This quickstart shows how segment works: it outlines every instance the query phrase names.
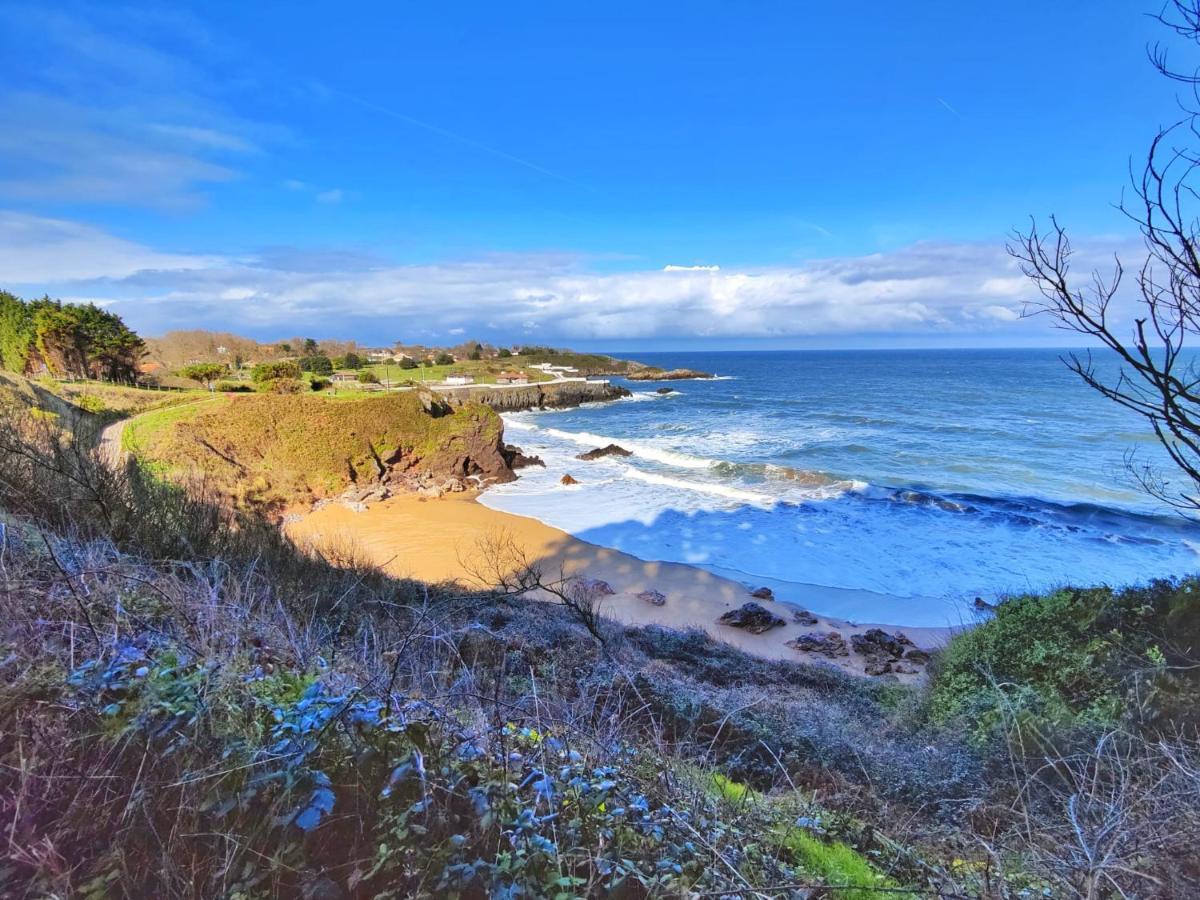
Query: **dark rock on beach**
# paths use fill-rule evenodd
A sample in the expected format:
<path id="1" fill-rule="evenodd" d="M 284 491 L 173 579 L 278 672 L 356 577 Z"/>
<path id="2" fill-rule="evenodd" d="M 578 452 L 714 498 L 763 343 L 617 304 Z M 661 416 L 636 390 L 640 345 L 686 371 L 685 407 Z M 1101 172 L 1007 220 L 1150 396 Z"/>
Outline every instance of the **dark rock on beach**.
<path id="1" fill-rule="evenodd" d="M 560 480 L 560 484 L 565 485 L 576 485 L 580 483 L 580 482 L 568 473 L 564 474 Z"/>
<path id="2" fill-rule="evenodd" d="M 856 634 L 851 637 L 851 644 L 856 652 L 863 655 L 884 654 L 893 658 L 898 658 L 902 656 L 907 648 L 913 646 L 911 641 L 901 633 L 889 634 L 878 628 L 872 628 L 862 634 Z"/>
<path id="3" fill-rule="evenodd" d="M 819 624 L 819 618 L 805 609 L 798 609 L 793 612 L 793 619 L 798 623 L 802 625 L 811 626 Z"/>
<path id="4" fill-rule="evenodd" d="M 918 649 L 908 637 L 899 632 L 890 635 L 877 627 L 851 637 L 851 644 L 855 652 L 865 658 L 864 670 L 867 675 L 878 676 L 890 673 L 910 674 L 916 671 L 911 664 L 921 661 L 923 655 L 927 661 L 928 655 Z M 907 659 L 906 663 L 899 662 L 903 658 Z"/>
<path id="5" fill-rule="evenodd" d="M 665 604 L 666 600 L 666 596 L 662 593 L 653 589 L 649 589 L 639 593 L 637 596 L 639 599 L 656 606 L 661 606 Z"/>
<path id="6" fill-rule="evenodd" d="M 772 601 L 775 599 L 771 588 L 763 586 L 751 591 L 751 596 L 758 599 L 768 600 Z"/>
<path id="7" fill-rule="evenodd" d="M 577 455 L 577 459 L 589 461 L 611 456 L 628 457 L 633 455 L 632 452 L 625 449 L 615 444 L 610 444 L 603 447 L 594 449 Z"/>
<path id="8" fill-rule="evenodd" d="M 742 628 L 752 633 L 758 634 L 786 624 L 783 618 L 769 611 L 757 603 L 749 602 L 737 609 L 726 612 L 719 618 L 718 622 L 733 627 Z"/>
<path id="9" fill-rule="evenodd" d="M 590 594 L 607 595 L 615 595 L 615 591 L 608 582 L 600 579 L 583 579 L 578 582 L 580 589 Z"/>
<path id="10" fill-rule="evenodd" d="M 545 467 L 545 463 L 540 457 L 533 455 L 527 455 L 517 446 L 510 444 L 505 444 L 502 452 L 508 463 L 510 468 L 514 470 L 521 468 L 533 466 L 538 466 Z"/>
<path id="11" fill-rule="evenodd" d="M 788 642 L 787 646 L 802 652 L 808 652 L 824 656 L 828 658 L 845 657 L 850 655 L 845 640 L 841 634 L 835 631 L 831 631 L 824 634 L 803 634 Z"/>

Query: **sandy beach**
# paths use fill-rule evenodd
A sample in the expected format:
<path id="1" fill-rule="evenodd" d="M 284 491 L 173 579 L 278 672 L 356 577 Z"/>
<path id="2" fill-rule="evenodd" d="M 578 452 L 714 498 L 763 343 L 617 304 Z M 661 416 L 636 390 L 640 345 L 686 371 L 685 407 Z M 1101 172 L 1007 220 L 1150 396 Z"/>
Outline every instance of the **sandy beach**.
<path id="1" fill-rule="evenodd" d="M 781 601 L 756 601 L 788 620 L 788 624 L 758 635 L 716 622 L 722 614 L 752 600 L 748 585 L 685 564 L 645 561 L 621 552 L 587 543 L 537 520 L 493 510 L 477 503 L 471 493 L 463 493 L 430 500 L 407 495 L 395 497 L 356 512 L 337 502 L 291 519 L 286 532 L 301 546 L 350 553 L 378 565 L 393 574 L 431 582 L 455 581 L 477 587 L 496 581 L 497 568 L 514 566 L 513 551 L 539 565 L 548 576 L 556 573 L 605 580 L 616 593 L 603 599 L 602 614 L 626 624 L 657 624 L 674 628 L 700 627 L 715 638 L 762 657 L 812 662 L 829 662 L 845 670 L 862 674 L 863 658 L 855 654 L 831 660 L 789 648 L 786 643 L 803 633 L 820 633 L 835 629 L 847 638 L 875 626 L 904 633 L 920 648 L 930 649 L 946 641 L 951 629 L 892 626 L 882 623 L 853 623 L 820 615 L 822 593 L 832 590 L 812 585 L 811 611 L 820 619 L 816 625 L 804 626 L 792 620 L 792 612 L 801 607 Z M 647 589 L 661 592 L 668 599 L 658 607 L 636 596 Z"/>

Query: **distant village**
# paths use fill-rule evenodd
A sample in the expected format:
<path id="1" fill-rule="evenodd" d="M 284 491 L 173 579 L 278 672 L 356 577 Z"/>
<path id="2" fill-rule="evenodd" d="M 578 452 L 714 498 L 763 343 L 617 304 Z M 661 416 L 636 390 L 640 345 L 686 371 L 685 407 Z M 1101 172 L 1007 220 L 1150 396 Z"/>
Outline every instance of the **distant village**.
<path id="1" fill-rule="evenodd" d="M 389 347 L 368 347 L 349 341 L 296 338 L 268 344 L 232 334 L 201 331 L 177 331 L 146 340 L 146 353 L 138 365 L 139 380 L 167 388 L 194 388 L 199 380 L 214 389 L 235 389 L 238 383 L 250 382 L 264 366 L 291 363 L 315 389 L 323 388 L 374 391 L 421 383 L 443 388 L 471 386 L 516 386 L 555 380 L 581 380 L 620 371 L 624 365 L 609 358 L 536 345 L 496 346 L 471 340 L 448 348 L 398 342 Z"/>

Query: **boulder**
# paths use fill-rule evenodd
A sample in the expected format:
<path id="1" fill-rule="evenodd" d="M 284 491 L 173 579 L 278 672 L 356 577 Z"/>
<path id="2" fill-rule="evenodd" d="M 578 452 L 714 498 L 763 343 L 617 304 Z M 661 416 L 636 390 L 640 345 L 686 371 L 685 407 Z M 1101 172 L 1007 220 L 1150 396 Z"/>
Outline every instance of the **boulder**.
<path id="1" fill-rule="evenodd" d="M 638 599 L 656 606 L 661 606 L 665 604 L 666 600 L 666 596 L 662 593 L 653 589 L 649 589 L 641 592 L 637 595 Z"/>
<path id="2" fill-rule="evenodd" d="M 891 658 L 900 658 L 908 647 L 912 647 L 912 643 L 905 635 L 898 633 L 891 635 L 878 628 L 872 628 L 862 634 L 856 634 L 851 637 L 851 644 L 855 652 L 864 655 L 884 655 Z"/>
<path id="3" fill-rule="evenodd" d="M 429 499 L 436 499 L 441 497 L 443 492 L 440 487 L 434 486 L 426 486 L 419 489 L 417 493 L 419 497 Z"/>
<path id="4" fill-rule="evenodd" d="M 740 628 L 756 634 L 762 633 L 776 627 L 783 627 L 786 623 L 783 618 L 767 610 L 759 604 L 753 602 L 749 602 L 737 609 L 728 611 L 719 618 L 718 623 Z"/>
<path id="5" fill-rule="evenodd" d="M 503 448 L 502 452 L 510 468 L 514 470 L 527 467 L 536 466 L 545 467 L 545 463 L 540 457 L 526 454 L 517 446 L 510 444 L 505 444 Z"/>
<path id="6" fill-rule="evenodd" d="M 442 493 L 456 493 L 465 491 L 465 487 L 462 481 L 456 478 L 448 478 L 440 486 Z"/>
<path id="7" fill-rule="evenodd" d="M 797 623 L 808 626 L 819 625 L 819 619 L 812 613 L 804 609 L 798 609 L 793 611 L 793 618 Z"/>
<path id="8" fill-rule="evenodd" d="M 564 474 L 560 480 L 560 484 L 565 485 L 576 485 L 580 483 L 580 482 L 568 473 Z"/>
<path id="9" fill-rule="evenodd" d="M 758 599 L 773 601 L 775 599 L 771 588 L 764 586 L 754 589 L 750 594 L 751 596 Z"/>
<path id="10" fill-rule="evenodd" d="M 577 582 L 579 589 L 590 594 L 613 596 L 616 592 L 608 582 L 600 579 L 582 579 Z"/>
<path id="11" fill-rule="evenodd" d="M 609 456 L 630 457 L 633 453 L 615 444 L 609 444 L 609 445 L 591 450 L 578 455 L 577 459 L 588 461 L 594 460 Z"/>
<path id="12" fill-rule="evenodd" d="M 661 387 L 655 390 L 655 394 L 665 395 L 675 393 L 675 391 L 673 388 L 665 387 Z"/>
<path id="13" fill-rule="evenodd" d="M 904 654 L 904 659 L 914 663 L 923 664 L 928 663 L 930 659 L 930 654 L 926 651 L 916 647 L 911 647 Z"/>
<path id="14" fill-rule="evenodd" d="M 839 632 L 831 631 L 824 634 L 801 634 L 786 645 L 799 651 L 812 653 L 824 656 L 828 658 L 845 657 L 850 654 L 844 638 Z"/>

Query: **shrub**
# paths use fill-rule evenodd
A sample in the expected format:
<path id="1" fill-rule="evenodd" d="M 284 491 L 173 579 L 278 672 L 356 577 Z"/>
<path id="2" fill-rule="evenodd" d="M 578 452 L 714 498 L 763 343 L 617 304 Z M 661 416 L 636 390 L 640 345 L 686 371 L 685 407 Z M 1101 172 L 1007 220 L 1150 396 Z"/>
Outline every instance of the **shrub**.
<path id="1" fill-rule="evenodd" d="M 367 384 L 379 384 L 380 380 L 378 376 L 374 371 L 368 370 L 363 370 L 358 373 L 357 379 L 360 383 Z"/>
<path id="2" fill-rule="evenodd" d="M 217 392 L 230 393 L 246 393 L 253 392 L 253 388 L 244 382 L 228 381 L 218 381 L 213 385 L 213 389 Z"/>
<path id="3" fill-rule="evenodd" d="M 280 377 L 263 383 L 262 388 L 273 393 L 280 394 L 295 394 L 304 392 L 309 390 L 309 385 L 301 379 Z"/>
<path id="4" fill-rule="evenodd" d="M 406 356 L 401 358 L 398 363 L 400 368 L 406 370 L 410 370 L 418 368 L 418 363 L 416 360 Z"/>
<path id="5" fill-rule="evenodd" d="M 296 362 L 285 360 L 260 363 L 253 368 L 251 375 L 253 381 L 260 384 L 282 378 L 291 379 L 299 379 L 301 375 L 301 368 Z"/>
<path id="6" fill-rule="evenodd" d="M 452 365 L 455 361 L 453 356 L 446 352 L 442 351 L 436 354 L 433 358 L 433 364 L 441 366 L 448 365 Z"/>
<path id="7" fill-rule="evenodd" d="M 317 392 L 328 388 L 332 383 L 329 379 L 313 376 L 310 381 L 310 387 L 312 391 Z"/>
<path id="8" fill-rule="evenodd" d="M 976 741 L 994 734 L 1004 718 L 1018 716 L 1039 727 L 1110 728 L 1127 721 L 1140 725 L 1196 723 L 1194 703 L 1200 690 L 1195 665 L 1200 639 L 1200 579 L 1155 581 L 1146 587 L 1114 591 L 1109 588 L 1065 589 L 1041 596 L 1020 596 L 999 605 L 992 619 L 953 638 L 932 667 L 930 713 L 936 722 L 964 721 Z"/>

